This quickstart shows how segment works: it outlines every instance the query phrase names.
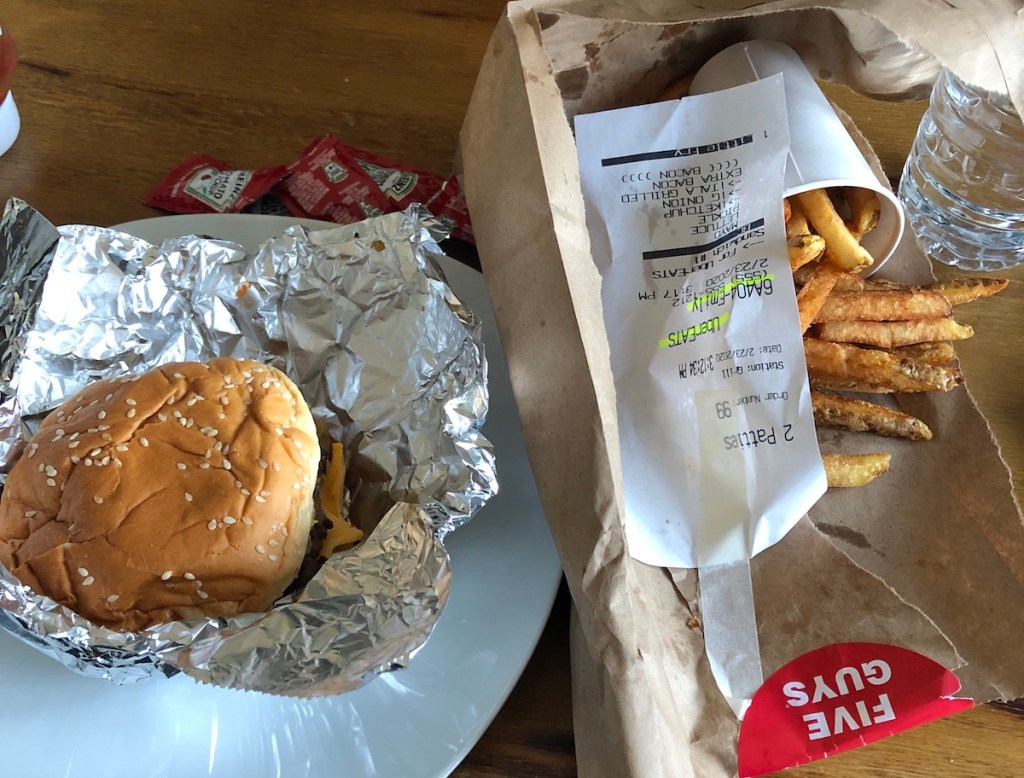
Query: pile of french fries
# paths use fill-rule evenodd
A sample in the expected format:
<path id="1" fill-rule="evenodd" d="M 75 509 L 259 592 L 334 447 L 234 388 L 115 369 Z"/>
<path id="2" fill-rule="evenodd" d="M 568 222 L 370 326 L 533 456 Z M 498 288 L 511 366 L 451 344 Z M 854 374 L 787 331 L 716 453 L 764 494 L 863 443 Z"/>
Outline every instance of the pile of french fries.
<path id="1" fill-rule="evenodd" d="M 921 440 L 931 440 L 932 432 L 922 420 L 882 404 L 846 393 L 873 395 L 912 392 L 949 391 L 963 382 L 953 343 L 974 335 L 971 327 L 957 323 L 953 317 L 954 307 L 999 292 L 1007 286 L 1008 281 L 983 276 L 914 287 L 859 276 L 875 261 L 860 243 L 863 236 L 877 225 L 881 210 L 878 194 L 864 188 L 843 188 L 834 190 L 814 189 L 785 199 L 784 206 L 790 262 L 793 271 L 816 426 Z M 824 458 L 829 487 L 864 486 L 888 470 L 891 455 L 884 452 L 859 455 L 828 454 Z"/>

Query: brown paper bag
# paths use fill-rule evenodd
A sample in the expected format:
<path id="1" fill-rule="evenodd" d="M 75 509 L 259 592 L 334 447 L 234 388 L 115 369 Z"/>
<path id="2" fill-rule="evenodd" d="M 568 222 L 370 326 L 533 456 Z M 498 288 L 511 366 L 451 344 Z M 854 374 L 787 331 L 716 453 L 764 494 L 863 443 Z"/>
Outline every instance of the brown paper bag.
<path id="1" fill-rule="evenodd" d="M 677 76 L 694 70 L 719 49 L 743 39 L 765 37 L 791 44 L 820 78 L 837 80 L 865 93 L 895 99 L 926 97 L 941 62 L 975 83 L 1009 92 L 1019 107 L 1024 104 L 1024 74 L 1019 46 L 1024 19 L 1013 14 L 1012 4 L 953 3 L 925 0 L 887 6 L 848 2 L 831 9 L 793 0 L 728 12 L 724 2 L 713 12 L 680 2 L 512 2 L 495 30 L 460 137 L 463 179 L 487 283 L 511 374 L 531 465 L 576 606 L 572 628 L 574 716 L 581 776 L 710 776 L 736 773 L 738 723 L 718 691 L 703 653 L 696 571 L 658 569 L 633 561 L 625 544 L 614 391 L 600 300 L 600 277 L 591 259 L 570 119 L 576 114 L 651 101 Z M 753 559 L 753 580 L 765 676 L 810 649 L 841 642 L 878 642 L 906 647 L 956 672 L 965 694 L 978 702 L 1024 696 L 1024 656 L 1015 647 L 1024 630 L 1024 527 L 998 447 L 968 391 L 961 388 L 947 395 L 900 398 L 936 431 L 932 444 L 886 441 L 896 466 L 869 489 L 830 491 L 786 538 Z M 908 234 L 883 272 L 888 278 L 929 280 L 930 266 Z M 821 448 L 851 450 L 879 443 L 836 434 L 823 436 Z"/>

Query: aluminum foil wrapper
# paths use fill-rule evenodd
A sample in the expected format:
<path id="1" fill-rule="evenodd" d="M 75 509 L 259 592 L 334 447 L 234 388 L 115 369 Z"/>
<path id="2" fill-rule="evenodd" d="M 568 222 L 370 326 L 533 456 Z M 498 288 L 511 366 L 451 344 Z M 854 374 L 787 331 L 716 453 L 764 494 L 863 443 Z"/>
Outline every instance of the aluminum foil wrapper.
<path id="1" fill-rule="evenodd" d="M 143 372 L 166 362 L 227 356 L 256 359 L 285 371 L 302 390 L 323 438 L 344 443 L 349 454 L 350 514 L 358 525 L 376 527 L 357 548 L 333 555 L 301 591 L 281 600 L 267 613 L 162 624 L 138 633 L 117 633 L 91 623 L 27 588 L 0 565 L 0 626 L 80 672 L 122 683 L 181 671 L 201 681 L 227 687 L 298 696 L 334 694 L 354 689 L 381 673 L 405 666 L 427 639 L 449 595 L 450 568 L 443 537 L 469 519 L 497 490 L 492 448 L 480 432 L 487 410 L 486 365 L 478 322 L 448 288 L 437 262 L 444 230 L 420 205 L 353 225 L 314 231 L 295 225 L 250 254 L 240 245 L 198 236 L 181 237 L 156 246 L 116 230 L 80 225 L 56 228 L 25 203 L 11 199 L 0 222 L 0 319 L 5 329 L 0 358 L 0 473 L 6 472 L 45 413 L 94 380 Z"/>

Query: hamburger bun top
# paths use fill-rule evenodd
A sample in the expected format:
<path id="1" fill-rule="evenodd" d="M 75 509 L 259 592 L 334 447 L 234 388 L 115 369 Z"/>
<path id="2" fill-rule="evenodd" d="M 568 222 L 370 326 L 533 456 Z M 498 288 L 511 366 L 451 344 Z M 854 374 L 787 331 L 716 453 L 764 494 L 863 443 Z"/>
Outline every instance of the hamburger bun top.
<path id="1" fill-rule="evenodd" d="M 279 370 L 251 361 L 219 358 L 206 363 L 171 363 L 139 376 L 97 381 L 50 413 L 9 474 L 0 502 L 0 563 L 25 584 L 93 622 L 120 631 L 133 631 L 171 620 L 232 615 L 266 610 L 294 579 L 307 548 L 320 450 L 311 413 L 294 384 Z"/>

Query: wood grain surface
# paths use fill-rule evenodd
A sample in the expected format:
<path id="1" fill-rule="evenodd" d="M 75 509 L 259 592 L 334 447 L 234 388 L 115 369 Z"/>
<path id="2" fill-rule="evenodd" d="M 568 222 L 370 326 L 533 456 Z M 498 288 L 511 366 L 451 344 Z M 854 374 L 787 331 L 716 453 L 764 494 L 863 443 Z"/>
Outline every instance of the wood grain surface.
<path id="1" fill-rule="evenodd" d="M 283 3 L 252 0 L 141 2 L 118 1 L 6 0 L 0 8 L 0 22 L 17 40 L 21 59 L 13 87 L 23 120 L 21 137 L 0 162 L 0 197 L 19 196 L 57 223 L 109 224 L 158 214 L 140 200 L 170 169 L 193 152 L 204 152 L 244 168 L 290 163 L 308 142 L 331 131 L 347 142 L 444 175 L 452 172 L 459 129 L 485 47 L 504 4 L 493 0 L 423 0 L 329 3 L 299 0 Z M 454 775 L 464 778 L 575 775 L 571 717 L 567 594 L 563 588 L 533 659 L 502 711 Z M 1024 775 L 1024 722 L 1009 708 L 985 706 L 853 752 L 785 773 L 795 778 Z M 1002 444 L 1019 496 L 1024 488 L 1024 402 L 1019 375 L 1024 327 L 1024 269 L 1007 273 L 1016 282 L 1006 294 L 965 309 L 961 318 L 977 327 L 978 336 L 959 347 L 969 384 Z M 862 98 L 832 86 L 828 94 L 856 118 L 893 178 L 898 177 L 923 107 L 921 103 L 893 106 Z"/>

